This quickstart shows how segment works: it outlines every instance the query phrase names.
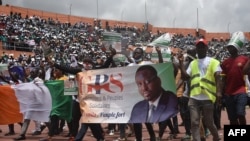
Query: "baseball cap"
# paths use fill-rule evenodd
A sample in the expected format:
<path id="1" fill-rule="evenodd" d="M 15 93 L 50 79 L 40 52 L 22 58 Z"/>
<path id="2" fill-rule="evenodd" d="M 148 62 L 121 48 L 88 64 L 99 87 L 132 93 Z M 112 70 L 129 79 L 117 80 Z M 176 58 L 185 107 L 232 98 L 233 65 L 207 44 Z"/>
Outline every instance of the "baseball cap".
<path id="1" fill-rule="evenodd" d="M 226 46 L 229 47 L 227 46 L 232 46 L 236 48 L 238 50 L 243 47 L 245 41 L 245 37 L 243 32 L 239 31 L 233 33 L 231 38 Z"/>
<path id="2" fill-rule="evenodd" d="M 198 39 L 195 44 L 195 45 L 199 45 L 197 44 L 202 43 L 206 46 L 208 46 L 208 44 L 206 40 L 202 38 L 200 39 Z"/>

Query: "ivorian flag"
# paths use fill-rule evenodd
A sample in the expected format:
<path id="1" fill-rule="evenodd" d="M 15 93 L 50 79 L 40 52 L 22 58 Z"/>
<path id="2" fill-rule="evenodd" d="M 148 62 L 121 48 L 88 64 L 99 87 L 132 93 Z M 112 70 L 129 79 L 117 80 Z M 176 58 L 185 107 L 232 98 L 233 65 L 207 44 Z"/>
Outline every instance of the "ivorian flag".
<path id="1" fill-rule="evenodd" d="M 5 85 L 7 86 L 0 86 L 0 125 L 6 125 L 8 124 L 21 122 L 23 120 L 23 116 L 21 112 L 20 114 L 20 109 L 19 102 L 17 100 L 14 89 L 12 89 L 10 85 Z"/>
<path id="2" fill-rule="evenodd" d="M 69 95 L 64 95 L 64 81 L 59 80 L 57 81 L 50 81 L 43 83 L 36 83 L 32 82 L 28 83 L 23 83 L 15 85 L 4 85 L 0 86 L 0 125 L 5 125 L 13 123 L 21 122 L 25 119 L 38 120 L 36 121 L 48 122 L 50 115 L 56 115 L 65 120 L 70 121 L 72 117 L 72 97 Z"/>
<path id="3" fill-rule="evenodd" d="M 45 84 L 48 88 L 51 94 L 52 100 L 52 105 L 51 116 L 56 115 L 60 117 L 62 119 L 67 120 L 65 121 L 70 121 L 72 118 L 72 96 L 70 95 L 64 95 L 64 81 L 62 80 L 54 80 L 50 81 L 46 81 Z"/>
<path id="4" fill-rule="evenodd" d="M 38 83 L 31 82 L 27 83 L 22 83 L 15 85 L 6 85 L 0 86 L 0 124 L 6 125 L 7 124 L 13 123 L 22 122 L 23 119 L 27 119 L 39 121 L 44 122 L 48 122 L 52 105 L 52 102 L 50 93 L 48 89 L 44 84 L 42 81 Z"/>

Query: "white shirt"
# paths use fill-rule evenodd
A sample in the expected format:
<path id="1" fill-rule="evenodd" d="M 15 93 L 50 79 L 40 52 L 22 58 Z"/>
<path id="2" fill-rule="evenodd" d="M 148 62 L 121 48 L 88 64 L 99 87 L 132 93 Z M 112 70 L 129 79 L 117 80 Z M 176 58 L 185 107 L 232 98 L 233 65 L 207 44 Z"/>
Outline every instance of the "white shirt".
<path id="1" fill-rule="evenodd" d="M 162 93 L 154 102 L 150 102 L 149 100 L 148 104 L 149 102 L 149 106 L 154 105 L 154 109 L 155 111 L 157 107 L 160 99 L 162 95 Z M 152 111 L 149 111 L 148 113 L 148 117 L 150 117 L 152 113 Z M 152 110 L 151 108 L 150 110 Z"/>
<path id="2" fill-rule="evenodd" d="M 198 65 L 200 72 L 200 77 L 204 77 L 204 75 L 205 75 L 209 64 L 211 59 L 213 58 L 210 57 L 206 57 L 202 59 L 198 59 Z M 192 98 L 198 100 L 210 100 L 208 96 L 205 94 L 199 94 L 201 95 L 189 96 Z M 187 69 L 187 72 L 190 76 L 191 74 L 191 68 L 190 64 L 192 63 L 190 63 Z M 219 66 L 221 65 L 218 65 L 216 71 L 212 73 L 214 74 L 215 72 L 222 71 L 221 67 Z"/>

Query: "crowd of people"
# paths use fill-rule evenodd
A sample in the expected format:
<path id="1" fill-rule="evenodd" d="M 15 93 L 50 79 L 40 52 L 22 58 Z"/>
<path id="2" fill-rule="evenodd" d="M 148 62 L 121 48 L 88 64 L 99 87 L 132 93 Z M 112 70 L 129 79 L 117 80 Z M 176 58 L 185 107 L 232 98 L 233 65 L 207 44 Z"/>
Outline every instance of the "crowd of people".
<path id="1" fill-rule="evenodd" d="M 64 79 L 64 74 L 76 74 L 79 72 L 88 70 L 144 64 L 141 62 L 150 61 L 149 57 L 145 55 L 145 51 L 143 47 L 162 35 L 160 31 L 154 34 L 146 30 L 148 28 L 126 27 L 115 26 L 103 28 L 101 21 L 95 20 L 93 24 L 89 23 L 80 22 L 73 25 L 69 23 L 61 23 L 54 19 L 43 19 L 35 15 L 30 17 L 22 18 L 20 14 L 16 13 L 10 13 L 10 15 L 1 15 L 0 24 L 1 24 L 0 39 L 3 45 L 3 50 L 10 50 L 14 49 L 33 52 L 33 55 L 27 55 L 23 53 L 18 56 L 13 56 L 3 52 L 0 59 L 0 63 L 24 67 L 24 70 L 31 69 L 23 77 L 13 76 L 9 80 L 5 80 L 1 74 L 1 84 L 12 82 L 19 83 L 30 81 L 38 77 L 44 80 L 49 80 Z M 177 70 L 174 77 L 178 78 L 177 85 L 178 90 L 182 86 L 178 100 L 180 108 L 181 118 L 186 130 L 186 135 L 183 139 L 191 139 L 192 136 L 193 141 L 198 141 L 203 137 L 200 133 L 200 125 L 204 126 L 204 136 L 212 134 L 214 141 L 219 141 L 218 129 L 221 129 L 220 116 L 222 105 L 226 107 L 230 124 L 235 125 L 242 125 L 246 124 L 245 113 L 246 115 L 245 107 L 250 100 L 247 96 L 246 85 L 244 76 L 248 76 L 248 72 L 250 67 L 250 62 L 248 58 L 249 41 L 244 41 L 239 47 L 232 43 L 230 39 L 213 39 L 207 43 L 203 36 L 196 37 L 189 35 L 173 34 L 169 46 L 175 48 L 180 48 L 180 52 L 171 54 L 174 67 L 181 72 L 181 77 L 177 77 Z M 89 124 L 83 123 L 79 126 L 79 119 L 81 114 L 79 108 L 79 103 L 76 97 L 72 97 L 73 107 L 72 120 L 66 123 L 62 121 L 62 125 L 54 124 L 46 124 L 49 129 L 49 137 L 41 140 L 48 140 L 62 131 L 63 125 L 67 124 L 69 128 L 69 134 L 66 136 L 73 140 L 79 141 L 83 139 L 88 128 L 90 128 L 95 138 L 100 141 L 105 139 L 105 135 L 101 124 Z M 114 62 L 113 58 L 117 53 L 113 47 L 105 47 L 102 42 L 103 32 L 108 32 L 121 33 L 122 37 L 122 44 L 126 49 L 130 45 L 137 47 L 132 51 L 130 56 L 124 55 L 128 58 L 123 62 Z M 155 135 L 151 124 L 147 123 L 145 124 L 150 135 L 150 141 L 160 140 L 167 126 L 171 129 L 170 137 L 174 139 L 179 132 L 177 118 L 175 117 L 159 123 L 159 127 L 160 131 L 159 136 Z M 127 136 L 134 135 L 137 141 L 142 141 L 142 123 L 134 124 L 119 124 L 120 134 L 119 140 L 126 140 Z M 34 135 L 39 135 L 43 130 L 46 123 L 38 123 L 38 128 Z M 108 124 L 108 134 L 112 135 L 117 124 Z M 27 128 L 27 124 L 21 135 L 15 140 L 24 140 Z M 61 119 L 52 115 L 50 121 L 58 123 Z M 129 134 L 124 133 L 126 126 L 129 127 Z M 5 136 L 13 135 L 14 129 L 9 132 Z M 194 73 L 200 73 L 200 77 L 194 78 Z M 202 84 L 196 85 L 200 80 L 204 80 Z M 200 87 L 203 89 L 209 89 L 212 91 L 202 91 Z M 49 77 L 45 76 L 46 71 L 50 73 Z M 222 78 L 226 83 L 219 82 Z M 136 46 L 139 42 L 143 46 Z M 206 82 L 211 82 L 212 87 Z M 234 109 L 237 104 L 239 109 Z M 40 75 L 43 71 L 44 75 Z M 191 85 L 197 88 L 190 87 Z M 180 84 L 179 80 L 182 80 Z M 191 65 L 189 65 L 193 61 Z"/>
<path id="2" fill-rule="evenodd" d="M 135 27 L 119 26 L 119 25 L 112 27 L 108 26 L 104 26 L 100 20 L 96 20 L 92 23 L 88 23 L 80 22 L 73 25 L 69 23 L 61 23 L 54 19 L 43 19 L 35 15 L 30 17 L 22 18 L 20 14 L 16 13 L 10 13 L 10 15 L 1 15 L 0 20 L 0 34 L 0 40 L 2 41 L 4 49 L 9 50 L 13 49 L 18 50 L 29 51 L 33 51 L 37 54 L 41 54 L 41 49 L 46 45 L 52 50 L 56 51 L 55 58 L 56 60 L 60 60 L 65 57 L 60 54 L 62 51 L 69 56 L 71 54 L 76 54 L 80 60 L 86 55 L 92 55 L 94 62 L 96 59 L 96 57 L 104 55 L 102 50 L 102 46 L 100 42 L 103 32 L 109 31 L 113 32 L 120 33 L 124 39 L 129 39 L 129 41 L 127 40 L 121 45 L 125 46 L 126 44 L 135 45 L 138 43 L 145 45 L 152 41 L 163 34 L 160 30 L 156 33 L 149 32 L 145 27 L 141 28 Z M 226 53 L 225 44 L 230 40 L 221 38 L 222 39 L 212 39 L 209 43 L 209 50 L 208 52 L 209 56 L 216 56 L 216 58 L 220 60 L 228 56 Z M 173 39 L 170 45 L 171 47 L 184 49 L 189 45 L 194 45 L 194 41 L 198 38 L 190 34 L 190 35 L 185 36 L 181 34 L 173 34 Z M 249 42 L 246 42 L 245 46 L 245 50 L 241 51 L 242 52 L 247 53 L 249 48 Z M 39 57 L 33 57 L 36 59 L 42 59 Z"/>

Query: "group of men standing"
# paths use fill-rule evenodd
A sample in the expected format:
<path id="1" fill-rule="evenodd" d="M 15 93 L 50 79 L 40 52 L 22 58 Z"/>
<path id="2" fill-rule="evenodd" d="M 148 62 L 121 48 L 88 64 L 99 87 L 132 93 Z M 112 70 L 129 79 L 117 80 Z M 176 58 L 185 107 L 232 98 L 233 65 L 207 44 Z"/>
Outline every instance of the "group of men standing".
<path id="1" fill-rule="evenodd" d="M 185 80 L 189 81 L 189 91 L 190 93 L 188 105 L 189 106 L 191 122 L 191 130 L 193 141 L 201 141 L 200 130 L 200 122 L 201 120 L 211 133 L 213 137 L 213 141 L 217 141 L 221 139 L 218 134 L 218 130 L 214 122 L 214 111 L 217 106 L 222 104 L 222 98 L 225 99 L 225 104 L 228 117 L 230 125 L 246 125 L 246 107 L 248 98 L 247 94 L 246 83 L 246 77 L 248 77 L 250 66 L 250 59 L 246 56 L 240 55 L 240 50 L 243 46 L 245 40 L 243 32 L 235 32 L 232 36 L 229 42 L 226 46 L 226 48 L 230 55 L 231 56 L 221 62 L 211 57 L 207 57 L 207 52 L 209 47 L 207 42 L 204 38 L 197 40 L 196 45 L 197 58 L 191 62 L 187 69 L 181 66 L 182 78 Z M 183 64 L 183 58 L 179 57 L 180 64 Z"/>

